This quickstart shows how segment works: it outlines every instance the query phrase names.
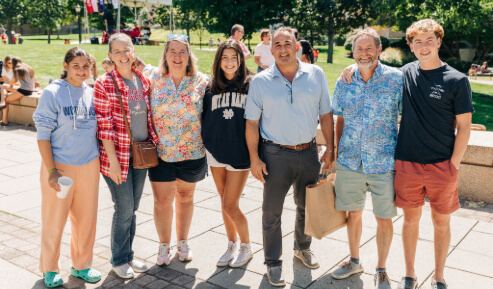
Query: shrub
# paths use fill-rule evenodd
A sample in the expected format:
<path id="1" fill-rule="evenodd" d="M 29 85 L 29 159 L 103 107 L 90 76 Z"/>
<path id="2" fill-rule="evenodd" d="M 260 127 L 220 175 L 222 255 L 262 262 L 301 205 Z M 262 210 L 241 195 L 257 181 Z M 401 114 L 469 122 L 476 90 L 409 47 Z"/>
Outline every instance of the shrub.
<path id="1" fill-rule="evenodd" d="M 408 45 L 406 40 L 404 36 L 403 38 L 402 38 L 398 41 L 396 41 L 390 44 L 390 47 L 394 48 L 398 48 L 402 50 L 402 51 L 406 53 L 410 53 L 411 52 L 410 49 L 409 45 Z"/>
<path id="2" fill-rule="evenodd" d="M 381 63 L 391 66 L 395 67 L 399 67 L 403 65 L 402 58 L 403 60 L 404 54 L 401 49 L 396 48 L 392 48 L 390 47 L 384 50 L 380 56 L 380 59 Z"/>
<path id="3" fill-rule="evenodd" d="M 347 38 L 342 35 L 337 35 L 336 37 L 335 35 L 334 41 L 335 39 L 336 46 L 341 46 L 345 45 L 346 39 Z"/>
<path id="4" fill-rule="evenodd" d="M 461 72 L 466 73 L 468 73 L 469 68 L 470 69 L 472 62 L 464 61 L 459 60 L 455 58 L 449 58 L 444 61 L 444 62 Z"/>
<path id="5" fill-rule="evenodd" d="M 380 37 L 382 47 L 382 51 L 385 51 L 390 45 L 389 39 L 385 37 L 381 36 Z"/>
<path id="6" fill-rule="evenodd" d="M 354 30 L 353 30 L 346 35 L 346 40 L 344 44 L 344 48 L 347 50 L 352 51 L 352 42 L 355 36 L 361 29 L 356 29 Z"/>

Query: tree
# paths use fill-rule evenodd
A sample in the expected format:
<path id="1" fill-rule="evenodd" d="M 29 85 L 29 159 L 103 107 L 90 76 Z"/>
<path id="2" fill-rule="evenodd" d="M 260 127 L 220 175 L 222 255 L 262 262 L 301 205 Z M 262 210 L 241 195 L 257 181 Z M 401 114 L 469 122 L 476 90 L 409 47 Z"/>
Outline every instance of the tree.
<path id="1" fill-rule="evenodd" d="M 48 33 L 48 44 L 52 43 L 51 42 L 51 32 L 57 29 L 57 25 L 63 21 L 64 13 L 63 15 L 64 8 L 63 3 L 58 0 L 33 0 L 29 6 L 28 10 L 31 17 L 31 26 L 39 28 L 47 29 Z"/>
<path id="2" fill-rule="evenodd" d="M 231 28 L 234 24 L 240 24 L 244 26 L 245 30 L 245 34 L 244 38 L 248 40 L 252 38 L 252 34 L 262 28 L 266 28 L 271 24 L 276 24 L 282 21 L 285 12 L 292 8 L 294 4 L 295 0 L 260 0 L 256 1 L 242 0 L 180 0 L 180 5 L 189 5 L 188 7 L 199 15 L 201 20 L 210 32 L 219 32 L 229 36 Z"/>
<path id="3" fill-rule="evenodd" d="M 490 0 L 444 0 L 440 1 L 428 0 L 419 0 L 411 2 L 403 0 L 387 0 L 387 5 L 391 7 L 392 15 L 398 27 L 404 31 L 415 21 L 427 18 L 432 18 L 442 25 L 445 31 L 445 36 L 442 43 L 441 53 L 459 59 L 460 55 L 459 50 L 464 43 L 466 41 L 474 45 L 476 49 L 476 59 L 480 61 L 484 59 L 490 50 L 493 49 L 493 2 Z"/>
<path id="4" fill-rule="evenodd" d="M 18 24 L 21 18 L 28 16 L 26 12 L 26 9 L 28 2 L 27 0 L 0 0 L 0 21 L 6 23 L 6 27 L 8 38 L 9 44 L 13 44 L 11 33 L 13 24 Z"/>
<path id="5" fill-rule="evenodd" d="M 299 32 L 306 36 L 313 46 L 315 40 L 321 39 L 321 35 L 326 35 L 328 38 L 328 52 L 327 63 L 333 63 L 333 50 L 334 36 L 338 34 L 343 34 L 348 32 L 352 28 L 356 28 L 366 23 L 373 13 L 372 0 L 297 0 L 293 9 L 288 13 L 288 17 L 285 22 L 293 27 L 297 28 Z"/>
<path id="6" fill-rule="evenodd" d="M 206 29 L 203 22 L 199 20 L 197 23 L 196 31 L 199 38 L 199 47 L 201 50 L 201 43 L 206 30 Z"/>

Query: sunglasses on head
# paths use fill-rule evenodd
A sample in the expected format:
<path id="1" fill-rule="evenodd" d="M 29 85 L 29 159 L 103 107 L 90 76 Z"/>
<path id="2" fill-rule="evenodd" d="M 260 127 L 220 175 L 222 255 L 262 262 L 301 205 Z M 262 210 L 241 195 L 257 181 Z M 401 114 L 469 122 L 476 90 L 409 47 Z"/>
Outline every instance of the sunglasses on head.
<path id="1" fill-rule="evenodd" d="M 177 34 L 170 34 L 167 36 L 167 40 L 170 40 L 174 38 L 180 38 L 185 40 L 188 41 L 188 37 L 187 35 Z"/>

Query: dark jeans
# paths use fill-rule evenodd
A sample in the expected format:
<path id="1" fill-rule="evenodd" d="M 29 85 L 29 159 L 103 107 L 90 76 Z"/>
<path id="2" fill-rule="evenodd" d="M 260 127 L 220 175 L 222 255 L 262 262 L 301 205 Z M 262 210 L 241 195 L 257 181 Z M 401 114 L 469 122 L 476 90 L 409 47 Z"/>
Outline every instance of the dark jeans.
<path id="1" fill-rule="evenodd" d="M 280 259 L 282 252 L 281 216 L 286 195 L 291 186 L 293 186 L 295 203 L 297 207 L 296 211 L 295 234 L 294 249 L 309 249 L 311 242 L 311 237 L 304 234 L 305 224 L 305 198 L 307 185 L 316 183 L 317 178 L 321 165 L 318 159 L 317 145 L 314 145 L 308 149 L 300 151 L 293 150 L 281 147 L 277 145 L 263 142 L 262 147 L 262 153 L 261 158 L 266 164 L 268 175 L 264 175 L 265 181 L 263 195 L 263 203 L 262 207 L 263 213 L 262 219 L 263 233 L 263 243 L 265 259 L 265 264 L 269 266 L 277 266 L 283 264 Z"/>
<path id="2" fill-rule="evenodd" d="M 257 72 L 258 73 L 259 73 L 264 70 L 266 69 L 264 69 L 259 66 L 258 65 Z"/>
<path id="3" fill-rule="evenodd" d="M 132 160 L 130 160 L 130 167 L 128 173 L 127 180 L 118 185 L 109 177 L 103 175 L 112 195 L 112 199 L 114 203 L 114 209 L 111 233 L 111 250 L 112 252 L 111 263 L 113 267 L 120 266 L 133 260 L 134 251 L 132 249 L 132 245 L 136 230 L 136 217 L 135 213 L 138 209 L 144 186 L 147 173 L 147 169 L 133 169 L 132 165 Z"/>

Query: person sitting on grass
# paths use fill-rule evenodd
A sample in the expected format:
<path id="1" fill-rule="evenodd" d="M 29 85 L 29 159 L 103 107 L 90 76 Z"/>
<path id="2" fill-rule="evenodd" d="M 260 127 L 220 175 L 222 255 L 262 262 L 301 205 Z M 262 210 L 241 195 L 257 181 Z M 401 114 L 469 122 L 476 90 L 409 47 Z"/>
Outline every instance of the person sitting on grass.
<path id="1" fill-rule="evenodd" d="M 112 60 L 108 57 L 102 61 L 102 66 L 106 73 L 107 73 L 111 72 L 114 68 L 115 66 Z"/>
<path id="2" fill-rule="evenodd" d="M 32 94 L 36 87 L 39 87 L 39 84 L 35 76 L 34 70 L 29 66 L 22 62 L 21 58 L 17 57 L 13 57 L 12 61 L 13 71 L 14 77 L 10 84 L 11 89 L 18 80 L 20 83 L 20 87 L 15 91 L 8 95 L 8 89 L 2 85 L 1 93 L 0 110 L 4 110 L 2 118 L 0 125 L 8 125 L 8 104 L 16 101 L 20 99 L 24 96 L 28 96 Z"/>

